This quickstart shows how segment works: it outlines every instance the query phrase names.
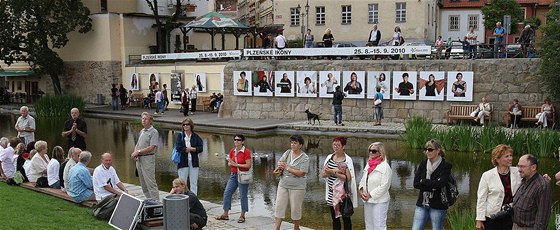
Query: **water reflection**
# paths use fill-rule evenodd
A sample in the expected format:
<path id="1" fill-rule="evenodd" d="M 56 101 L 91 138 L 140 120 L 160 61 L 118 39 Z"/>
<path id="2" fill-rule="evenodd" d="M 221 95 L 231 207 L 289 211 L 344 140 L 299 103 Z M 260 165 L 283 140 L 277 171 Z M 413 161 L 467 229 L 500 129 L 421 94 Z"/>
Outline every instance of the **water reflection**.
<path id="1" fill-rule="evenodd" d="M 94 156 L 89 167 L 94 167 L 100 163 L 100 155 L 107 151 L 113 153 L 113 164 L 122 180 L 129 183 L 139 184 L 138 179 L 135 175 L 135 165 L 129 156 L 133 150 L 141 128 L 140 124 L 114 120 L 85 118 L 88 125 L 87 145 Z M 418 192 L 412 187 L 416 168 L 424 156 L 419 150 L 407 150 L 399 140 L 382 140 L 385 144 L 393 174 L 390 191 L 391 199 L 388 214 L 388 226 L 393 229 L 410 229 Z M 260 213 L 272 216 L 277 184 L 278 182 L 272 175 L 275 163 L 289 147 L 289 136 L 269 136 L 265 137 L 247 137 L 246 146 L 257 156 L 254 160 L 255 183 L 251 184 L 249 194 L 250 213 Z M 326 155 L 332 152 L 331 145 L 331 137 L 317 136 L 304 136 L 305 140 L 304 150 L 310 157 L 310 171 L 307 178 L 307 192 L 305 196 L 302 225 L 320 229 L 330 228 L 330 215 L 324 201 L 324 182 L 320 174 Z M 223 157 L 233 146 L 233 136 L 207 133 L 199 133 L 204 142 L 204 151 L 200 156 L 199 198 L 221 204 L 222 195 L 230 169 Z M 476 190 L 482 173 L 492 167 L 488 155 L 447 152 L 446 159 L 453 164 L 453 173 L 457 180 L 460 194 L 459 199 L 452 209 L 467 208 L 474 209 L 476 200 Z M 171 182 L 176 176 L 176 166 L 170 161 L 170 156 L 177 130 L 159 129 L 159 140 L 156 164 L 157 180 L 160 190 L 169 191 L 171 187 Z M 50 146 L 60 145 L 66 148 L 66 142 L 60 135 L 65 119 L 37 119 L 36 140 L 46 140 Z M 349 138 L 345 151 L 353 158 L 357 179 L 361 179 L 367 160 L 367 145 L 380 139 Z M 14 126 L 17 117 L 5 114 L 0 116 L 0 136 L 16 136 Z M 558 169 L 557 162 L 552 159 L 541 159 L 539 169 L 543 172 L 553 176 Z M 362 204 L 352 218 L 355 229 L 364 229 Z M 239 206 L 237 193 L 234 198 L 233 207 Z M 558 200 L 559 192 L 553 191 L 554 202 Z"/>

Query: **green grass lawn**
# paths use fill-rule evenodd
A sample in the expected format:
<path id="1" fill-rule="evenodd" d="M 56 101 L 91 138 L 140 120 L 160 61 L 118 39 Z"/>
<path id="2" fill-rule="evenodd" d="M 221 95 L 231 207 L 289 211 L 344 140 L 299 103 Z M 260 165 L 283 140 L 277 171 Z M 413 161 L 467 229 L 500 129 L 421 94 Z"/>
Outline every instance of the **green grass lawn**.
<path id="1" fill-rule="evenodd" d="M 0 183 L 0 217 L 1 229 L 20 229 L 24 230 L 33 229 L 114 229 L 104 221 L 99 221 L 93 217 L 91 208 L 82 206 L 45 194 L 15 186 L 9 186 L 4 183 Z"/>

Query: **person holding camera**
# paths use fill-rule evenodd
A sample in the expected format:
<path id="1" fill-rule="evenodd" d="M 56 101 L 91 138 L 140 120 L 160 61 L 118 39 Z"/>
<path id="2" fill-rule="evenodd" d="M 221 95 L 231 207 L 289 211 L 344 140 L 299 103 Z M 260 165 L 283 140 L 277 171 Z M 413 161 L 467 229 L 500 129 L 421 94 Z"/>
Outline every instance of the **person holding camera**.
<path id="1" fill-rule="evenodd" d="M 510 204 L 513 200 L 513 197 L 516 193 L 521 183 L 521 179 L 517 167 L 512 167 L 513 155 L 513 150 L 509 145 L 500 144 L 493 149 L 491 162 L 495 167 L 483 173 L 479 185 L 477 195 L 476 218 L 476 230 L 507 229 L 511 229 L 513 224 L 511 214 L 507 211 L 511 209 Z"/>

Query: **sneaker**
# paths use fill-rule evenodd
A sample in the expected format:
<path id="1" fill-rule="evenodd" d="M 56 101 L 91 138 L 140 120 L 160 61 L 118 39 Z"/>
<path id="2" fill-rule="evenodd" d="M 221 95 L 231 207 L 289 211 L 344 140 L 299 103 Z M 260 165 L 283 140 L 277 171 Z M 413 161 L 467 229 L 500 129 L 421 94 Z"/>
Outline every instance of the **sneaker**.
<path id="1" fill-rule="evenodd" d="M 342 123 L 339 123 L 340 126 L 346 126 Z"/>
<path id="2" fill-rule="evenodd" d="M 158 112 L 154 112 L 154 115 L 158 115 Z"/>

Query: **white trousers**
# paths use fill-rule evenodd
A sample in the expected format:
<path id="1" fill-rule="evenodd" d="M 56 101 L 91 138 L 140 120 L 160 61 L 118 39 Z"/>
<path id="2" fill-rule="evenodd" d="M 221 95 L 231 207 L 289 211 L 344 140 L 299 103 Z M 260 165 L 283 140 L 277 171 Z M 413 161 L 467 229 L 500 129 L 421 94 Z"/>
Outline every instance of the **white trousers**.
<path id="1" fill-rule="evenodd" d="M 371 203 L 365 202 L 364 207 L 364 215 L 366 230 L 387 230 L 386 220 L 387 222 L 387 213 L 389 205 L 389 202 L 379 203 Z"/>

